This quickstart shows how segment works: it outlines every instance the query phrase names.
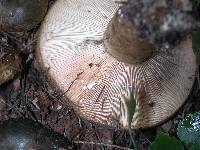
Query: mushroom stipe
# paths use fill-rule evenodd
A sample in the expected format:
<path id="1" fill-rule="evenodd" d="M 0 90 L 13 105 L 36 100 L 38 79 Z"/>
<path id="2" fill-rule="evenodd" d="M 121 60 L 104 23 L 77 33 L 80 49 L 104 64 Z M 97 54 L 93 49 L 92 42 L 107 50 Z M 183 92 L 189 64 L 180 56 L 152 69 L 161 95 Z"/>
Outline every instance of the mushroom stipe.
<path id="1" fill-rule="evenodd" d="M 43 69 L 48 69 L 48 73 L 53 85 L 61 90 L 70 101 L 79 115 L 89 120 L 113 127 L 128 128 L 128 111 L 125 99 L 129 98 L 131 93 L 136 100 L 136 110 L 132 119 L 131 128 L 142 128 L 154 126 L 162 122 L 170 117 L 180 108 L 187 98 L 194 83 L 196 66 L 195 57 L 193 53 L 191 39 L 186 37 L 177 47 L 171 49 L 157 50 L 147 42 L 140 42 L 140 45 L 143 45 L 147 51 L 148 57 L 143 57 L 142 46 L 138 46 L 138 39 L 131 38 L 136 36 L 129 35 L 129 30 L 121 30 L 131 37 L 129 43 L 135 53 L 131 53 L 131 48 L 127 49 L 123 49 L 123 44 L 115 42 L 112 44 L 106 35 L 110 35 L 116 39 L 115 35 L 119 33 L 117 29 L 115 34 L 111 34 L 109 30 L 111 23 L 110 23 L 116 12 L 121 9 L 120 4 L 116 3 L 112 0 L 91 0 L 87 1 L 83 0 L 57 0 L 54 5 L 49 11 L 41 27 L 37 51 L 37 58 Z M 123 50 L 126 54 L 125 56 L 117 56 L 119 51 L 115 50 L 116 45 L 119 45 L 120 54 Z M 129 54 L 139 58 L 137 62 L 134 59 L 126 60 L 126 55 L 128 59 Z M 113 54 L 112 51 L 116 52 L 117 55 Z M 119 38 L 119 42 L 124 40 Z M 114 22 L 120 23 L 118 20 Z"/>

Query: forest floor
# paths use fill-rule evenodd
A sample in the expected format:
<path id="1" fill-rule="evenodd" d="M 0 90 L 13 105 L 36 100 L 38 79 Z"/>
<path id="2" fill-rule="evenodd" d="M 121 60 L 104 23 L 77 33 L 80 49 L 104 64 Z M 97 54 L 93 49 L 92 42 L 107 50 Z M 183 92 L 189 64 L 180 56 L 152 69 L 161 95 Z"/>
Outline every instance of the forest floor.
<path id="1" fill-rule="evenodd" d="M 50 86 L 45 76 L 45 72 L 39 72 L 37 68 L 37 61 L 36 63 L 34 52 L 36 48 L 38 28 L 32 30 L 25 33 L 9 33 L 4 31 L 0 31 L 0 41 L 3 41 L 15 48 L 20 53 L 22 60 L 21 73 L 12 80 L 0 87 L 0 103 L 4 103 L 7 107 L 0 111 L 0 122 L 12 118 L 28 118 L 41 123 L 45 126 L 67 137 L 77 149 L 84 150 L 94 149 L 111 150 L 126 150 L 131 149 L 132 145 L 128 131 L 117 129 L 112 129 L 89 122 L 81 118 L 80 119 L 66 101 L 62 94 L 57 91 Z M 135 139 L 139 150 L 146 150 L 148 146 L 155 138 L 157 132 L 162 131 L 170 134 L 176 136 L 176 129 L 178 122 L 191 112 L 195 112 L 200 110 L 200 96 L 197 83 L 196 82 L 190 96 L 184 105 L 173 118 L 171 118 L 163 124 L 152 128 L 135 130 L 134 133 Z"/>

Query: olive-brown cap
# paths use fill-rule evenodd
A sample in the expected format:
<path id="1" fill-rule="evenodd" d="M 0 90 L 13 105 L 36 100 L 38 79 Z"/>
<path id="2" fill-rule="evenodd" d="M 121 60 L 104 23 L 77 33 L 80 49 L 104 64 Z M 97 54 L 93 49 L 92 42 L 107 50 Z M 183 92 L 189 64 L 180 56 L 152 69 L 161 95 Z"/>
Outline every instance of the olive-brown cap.
<path id="1" fill-rule="evenodd" d="M 20 71 L 21 59 L 19 55 L 16 51 L 16 50 L 9 47 L 9 48 L 5 46 L 4 47 L 0 47 L 0 85 L 5 84 L 3 83 L 7 82 L 15 77 Z"/>
<path id="2" fill-rule="evenodd" d="M 29 30 L 36 27 L 43 19 L 46 13 L 48 5 L 48 0 L 1 0 L 0 3 L 0 30 L 4 30 L 12 32 L 20 32 Z"/>

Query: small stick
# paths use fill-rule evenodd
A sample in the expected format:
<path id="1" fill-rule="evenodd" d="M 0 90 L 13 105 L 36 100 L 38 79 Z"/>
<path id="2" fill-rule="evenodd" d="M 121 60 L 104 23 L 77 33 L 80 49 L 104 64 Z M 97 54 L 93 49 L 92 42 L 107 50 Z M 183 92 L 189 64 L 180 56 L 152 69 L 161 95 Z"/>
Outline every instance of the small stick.
<path id="1" fill-rule="evenodd" d="M 102 143 L 100 143 L 96 142 L 98 143 L 94 142 L 80 141 L 74 141 L 75 144 L 83 144 L 92 145 L 105 146 L 109 147 L 116 148 L 123 150 L 134 150 L 129 148 L 128 148 L 115 145 L 113 145 Z"/>

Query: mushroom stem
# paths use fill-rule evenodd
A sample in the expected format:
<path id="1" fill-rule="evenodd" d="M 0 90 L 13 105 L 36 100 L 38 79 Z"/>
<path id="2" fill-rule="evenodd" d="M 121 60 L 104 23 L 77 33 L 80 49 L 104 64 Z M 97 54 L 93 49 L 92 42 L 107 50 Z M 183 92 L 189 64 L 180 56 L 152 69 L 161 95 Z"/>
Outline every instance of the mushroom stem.
<path id="1" fill-rule="evenodd" d="M 116 13 L 109 23 L 106 30 L 104 34 L 104 44 L 106 49 L 110 55 L 111 55 L 118 60 L 127 63 L 134 64 L 138 64 L 143 62 L 147 60 L 153 54 L 153 50 L 155 49 L 154 45 L 146 41 L 140 39 L 137 34 L 136 31 L 134 24 L 129 20 L 128 16 L 123 16 L 122 20 L 120 20 L 120 16 Z M 118 13 L 120 10 L 119 8 Z"/>

